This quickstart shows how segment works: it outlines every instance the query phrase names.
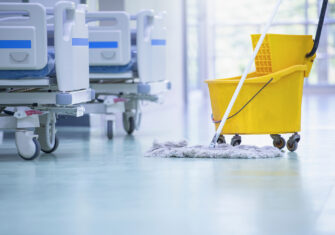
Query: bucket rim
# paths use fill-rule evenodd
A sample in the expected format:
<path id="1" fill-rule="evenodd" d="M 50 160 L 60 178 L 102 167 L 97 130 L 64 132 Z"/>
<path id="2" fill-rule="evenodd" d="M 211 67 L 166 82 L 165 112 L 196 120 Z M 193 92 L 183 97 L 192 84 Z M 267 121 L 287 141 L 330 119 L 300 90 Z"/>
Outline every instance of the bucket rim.
<path id="1" fill-rule="evenodd" d="M 300 37 L 313 38 L 313 35 L 309 35 L 297 34 L 283 34 L 271 33 L 267 33 L 266 36 L 280 36 L 295 37 Z M 249 35 L 252 37 L 255 36 L 259 36 L 262 34 L 255 33 L 257 34 L 253 34 Z"/>
<path id="2" fill-rule="evenodd" d="M 245 83 L 267 83 L 270 78 L 274 78 L 273 83 L 277 82 L 279 80 L 287 75 L 292 73 L 301 71 L 304 72 L 307 70 L 307 65 L 293 65 L 293 66 L 286 68 L 276 72 L 264 75 L 258 76 L 257 77 L 257 72 L 254 72 L 247 75 L 250 77 L 245 80 Z M 237 76 L 237 77 L 224 78 L 212 79 L 205 80 L 204 82 L 208 84 L 235 84 L 239 83 L 241 76 Z"/>

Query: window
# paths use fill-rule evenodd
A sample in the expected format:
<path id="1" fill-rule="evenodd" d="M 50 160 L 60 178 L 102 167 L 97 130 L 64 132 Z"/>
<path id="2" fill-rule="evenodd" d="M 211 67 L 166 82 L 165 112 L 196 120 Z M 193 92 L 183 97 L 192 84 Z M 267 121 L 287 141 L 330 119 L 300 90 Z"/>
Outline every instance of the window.
<path id="1" fill-rule="evenodd" d="M 250 34 L 259 33 L 273 10 L 275 1 L 261 0 L 239 0 L 233 1 L 211 0 L 207 1 L 195 0 L 187 0 L 187 18 L 188 38 L 187 42 L 188 54 L 188 85 L 190 89 L 199 89 L 206 78 L 216 78 L 240 75 L 245 67 L 252 53 Z M 318 13 L 321 7 L 322 0 L 298 0 L 294 1 L 283 1 L 275 20 L 274 24 L 268 33 L 299 34 L 310 34 L 315 35 L 316 27 L 318 20 Z M 335 0 L 331 0 L 328 4 L 326 18 L 317 54 L 317 59 L 314 64 L 309 78 L 306 81 L 306 86 L 326 86 L 335 85 Z M 206 70 L 206 75 L 200 72 Z M 206 50 L 200 48 L 205 45 Z"/>

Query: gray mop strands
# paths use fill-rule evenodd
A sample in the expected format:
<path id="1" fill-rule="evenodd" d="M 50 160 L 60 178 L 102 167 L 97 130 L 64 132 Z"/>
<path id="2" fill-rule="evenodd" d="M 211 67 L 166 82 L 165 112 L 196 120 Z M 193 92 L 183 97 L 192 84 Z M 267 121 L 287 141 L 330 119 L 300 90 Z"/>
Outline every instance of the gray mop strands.
<path id="1" fill-rule="evenodd" d="M 166 158 L 170 157 L 179 158 L 219 158 L 242 159 L 272 158 L 283 156 L 283 152 L 276 148 L 271 146 L 259 147 L 255 146 L 241 145 L 237 146 L 233 146 L 226 144 L 217 144 L 215 148 L 208 147 L 199 145 L 195 146 L 188 146 L 187 141 L 181 141 L 179 142 L 168 142 L 162 143 L 154 142 L 152 148 L 146 153 L 145 157 L 161 157 Z"/>

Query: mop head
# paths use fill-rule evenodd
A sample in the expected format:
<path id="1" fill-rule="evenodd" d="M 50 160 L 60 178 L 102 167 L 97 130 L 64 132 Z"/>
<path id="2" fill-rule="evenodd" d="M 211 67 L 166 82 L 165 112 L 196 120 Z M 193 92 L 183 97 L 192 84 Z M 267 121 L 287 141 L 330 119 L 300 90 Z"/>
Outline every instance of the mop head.
<path id="1" fill-rule="evenodd" d="M 278 149 L 274 147 L 270 146 L 261 147 L 244 145 L 234 146 L 227 144 L 218 144 L 215 148 L 211 148 L 207 146 L 188 146 L 187 141 L 159 143 L 155 141 L 151 149 L 146 153 L 145 157 L 161 157 L 166 158 L 170 157 L 177 158 L 219 158 L 242 159 L 250 159 L 269 158 L 282 157 L 283 153 Z"/>

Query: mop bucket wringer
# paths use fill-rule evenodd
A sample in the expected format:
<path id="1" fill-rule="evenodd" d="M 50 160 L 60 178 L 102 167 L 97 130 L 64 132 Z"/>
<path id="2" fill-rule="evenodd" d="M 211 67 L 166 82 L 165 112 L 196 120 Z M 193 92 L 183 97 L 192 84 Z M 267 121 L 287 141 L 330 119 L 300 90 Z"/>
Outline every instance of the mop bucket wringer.
<path id="1" fill-rule="evenodd" d="M 289 150 L 294 151 L 297 147 L 300 137 L 297 133 L 301 128 L 301 107 L 303 90 L 304 78 L 309 76 L 312 65 L 315 58 L 315 54 L 310 57 L 306 57 L 313 47 L 313 39 L 311 35 L 298 35 L 266 34 L 265 38 L 255 59 L 256 72 L 249 73 L 230 113 L 225 125 L 222 130 L 219 141 L 225 142 L 223 134 L 236 134 L 232 139 L 231 145 L 236 145 L 241 143 L 241 137 L 237 134 L 270 134 L 274 141 L 274 146 L 282 149 L 287 142 L 279 135 L 285 133 L 295 133 L 289 140 L 287 146 Z M 212 118 L 217 128 L 235 90 L 242 76 L 211 80 L 205 81 L 208 85 L 212 109 Z M 252 43 L 254 49 L 261 35 L 251 35 Z"/>

